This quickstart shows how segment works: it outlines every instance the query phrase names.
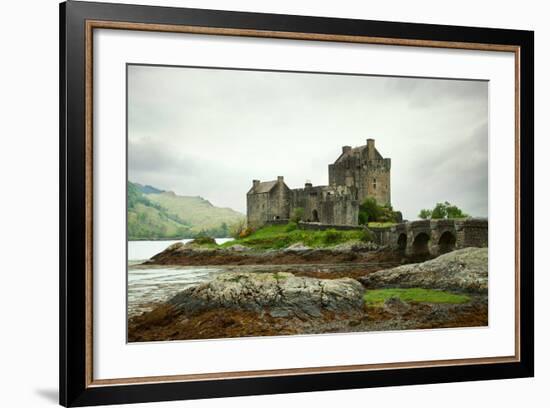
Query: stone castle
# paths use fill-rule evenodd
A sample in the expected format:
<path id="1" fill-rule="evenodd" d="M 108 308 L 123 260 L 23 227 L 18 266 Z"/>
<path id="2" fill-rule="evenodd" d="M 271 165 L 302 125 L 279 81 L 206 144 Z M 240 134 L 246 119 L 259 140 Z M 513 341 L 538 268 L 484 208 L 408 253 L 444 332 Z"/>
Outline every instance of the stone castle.
<path id="1" fill-rule="evenodd" d="M 390 181 L 391 177 L 391 159 L 382 157 L 376 148 L 374 139 L 367 139 L 366 145 L 353 148 L 349 146 L 342 146 L 342 152 L 335 162 L 328 165 L 329 179 L 329 186 L 314 186 L 306 181 L 304 188 L 291 189 L 286 185 L 282 176 L 277 177 L 277 180 L 262 182 L 258 180 L 253 180 L 253 185 L 247 194 L 247 221 L 249 226 L 256 228 L 274 220 L 286 220 L 290 218 L 295 208 L 302 208 L 304 212 L 303 221 L 337 225 L 358 225 L 359 207 L 367 197 L 373 197 L 380 205 L 391 205 Z"/>

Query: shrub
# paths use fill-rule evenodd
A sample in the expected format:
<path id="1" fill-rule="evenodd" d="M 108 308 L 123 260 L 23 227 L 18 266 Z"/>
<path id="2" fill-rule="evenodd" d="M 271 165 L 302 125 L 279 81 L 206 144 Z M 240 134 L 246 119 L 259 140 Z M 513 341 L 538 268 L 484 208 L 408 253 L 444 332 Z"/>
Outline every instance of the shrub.
<path id="1" fill-rule="evenodd" d="M 230 236 L 234 238 L 234 239 L 238 239 L 241 235 L 242 232 L 247 228 L 245 219 L 241 219 L 243 220 L 240 220 L 236 223 L 232 225 L 229 229 Z"/>
<path id="2" fill-rule="evenodd" d="M 290 232 L 294 231 L 298 229 L 298 224 L 295 222 L 289 222 L 286 227 L 285 230 L 286 232 Z"/>
<path id="3" fill-rule="evenodd" d="M 324 239 L 325 243 L 330 244 L 339 242 L 342 238 L 342 232 L 332 229 L 328 229 L 325 233 Z"/>
<path id="4" fill-rule="evenodd" d="M 246 227 L 239 233 L 238 237 L 241 238 L 245 238 L 251 235 L 254 231 L 252 228 L 248 227 Z"/>
<path id="5" fill-rule="evenodd" d="M 376 200 L 373 198 L 368 198 L 360 205 L 359 214 L 359 218 L 358 220 L 360 225 L 366 225 L 370 222 L 389 222 L 391 223 L 396 222 L 396 212 L 394 212 L 391 206 L 387 205 L 382 206 L 377 204 Z"/>
<path id="6" fill-rule="evenodd" d="M 294 209 L 291 215 L 290 220 L 295 223 L 296 223 L 300 222 L 303 218 L 304 214 L 304 209 L 300 207 L 298 207 Z"/>
<path id="7" fill-rule="evenodd" d="M 371 231 L 365 228 L 365 229 L 361 231 L 361 235 L 360 240 L 364 242 L 372 242 L 373 240 L 373 236 Z"/>
<path id="8" fill-rule="evenodd" d="M 192 242 L 196 244 L 202 245 L 209 244 L 216 244 L 216 242 L 214 238 L 207 236 L 197 236 Z"/>

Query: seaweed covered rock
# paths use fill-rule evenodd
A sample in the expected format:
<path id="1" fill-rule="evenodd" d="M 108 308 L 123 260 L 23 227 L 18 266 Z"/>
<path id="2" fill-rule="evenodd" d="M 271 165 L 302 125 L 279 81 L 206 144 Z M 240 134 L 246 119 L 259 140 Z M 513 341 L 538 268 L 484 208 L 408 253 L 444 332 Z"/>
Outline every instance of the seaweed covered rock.
<path id="1" fill-rule="evenodd" d="M 393 268 L 375 272 L 359 279 L 367 288 L 412 287 L 477 292 L 483 293 L 487 291 L 488 285 L 488 248 L 465 248 L 442 255 L 437 258 L 421 263 L 404 265 Z"/>
<path id="2" fill-rule="evenodd" d="M 232 309 L 267 313 L 273 317 L 295 316 L 304 318 L 321 316 L 323 311 L 347 314 L 362 310 L 363 303 L 362 296 L 365 291 L 359 282 L 350 278 L 328 280 L 305 277 L 297 277 L 290 273 L 258 273 L 252 272 L 246 273 L 232 272 L 218 275 L 213 279 L 197 286 L 187 288 L 167 302 L 178 310 L 188 314 L 198 313 L 214 308 Z"/>

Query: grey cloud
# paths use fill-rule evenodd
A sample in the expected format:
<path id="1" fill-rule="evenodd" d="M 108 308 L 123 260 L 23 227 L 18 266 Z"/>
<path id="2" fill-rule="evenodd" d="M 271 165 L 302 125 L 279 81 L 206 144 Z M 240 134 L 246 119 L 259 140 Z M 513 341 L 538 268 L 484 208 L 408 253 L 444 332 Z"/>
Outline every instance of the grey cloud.
<path id="1" fill-rule="evenodd" d="M 130 66 L 128 82 L 129 176 L 133 180 L 172 190 L 183 195 L 202 195 L 217 205 L 230 207 L 244 212 L 246 207 L 245 194 L 253 179 L 272 179 L 282 174 L 290 187 L 301 186 L 307 178 L 315 184 L 328 183 L 327 166 L 338 157 L 342 145 L 363 145 L 366 138 L 374 137 L 381 154 L 392 158 L 392 200 L 395 208 L 402 210 L 407 218 L 414 218 L 419 210 L 444 200 L 455 202 L 473 215 L 487 216 L 487 135 L 487 82 L 287 73 L 229 70 Z"/>

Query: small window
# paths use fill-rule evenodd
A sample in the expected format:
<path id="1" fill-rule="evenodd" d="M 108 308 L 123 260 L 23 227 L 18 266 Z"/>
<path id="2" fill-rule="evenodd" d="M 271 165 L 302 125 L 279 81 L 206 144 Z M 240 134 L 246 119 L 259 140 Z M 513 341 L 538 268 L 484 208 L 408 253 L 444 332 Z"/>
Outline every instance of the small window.
<path id="1" fill-rule="evenodd" d="M 373 189 L 376 190 L 376 186 L 377 186 L 375 177 L 373 180 Z"/>

